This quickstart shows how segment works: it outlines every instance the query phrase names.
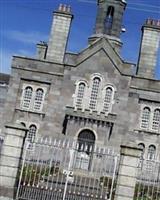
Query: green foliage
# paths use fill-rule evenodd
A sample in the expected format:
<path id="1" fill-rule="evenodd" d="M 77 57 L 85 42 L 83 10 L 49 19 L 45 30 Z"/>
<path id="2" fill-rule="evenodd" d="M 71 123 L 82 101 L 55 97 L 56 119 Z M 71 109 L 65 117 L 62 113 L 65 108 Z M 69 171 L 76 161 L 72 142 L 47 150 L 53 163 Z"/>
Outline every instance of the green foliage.
<path id="1" fill-rule="evenodd" d="M 57 174 L 59 171 L 59 167 L 57 166 L 53 166 L 50 168 L 49 166 L 41 165 L 30 164 L 26 164 L 23 168 L 23 170 L 21 180 L 21 184 L 24 184 L 25 182 L 25 186 L 27 184 L 32 185 L 36 185 L 41 181 L 43 181 L 49 177 L 47 176 L 52 176 Z M 19 179 L 20 177 L 20 171 L 19 173 Z"/>
<path id="2" fill-rule="evenodd" d="M 155 199 L 160 200 L 160 192 L 158 188 L 154 185 L 144 185 L 143 183 L 143 185 L 139 183 L 140 184 L 136 184 L 134 198 L 133 200 L 150 200 Z"/>
<path id="3" fill-rule="evenodd" d="M 100 177 L 100 185 L 105 188 L 107 188 L 108 192 L 109 191 L 111 190 L 112 182 L 112 178 L 111 177 L 103 176 L 104 177 Z M 111 200 L 114 200 L 115 190 L 116 184 L 116 180 L 115 180 L 113 185 L 113 189 L 112 198 Z M 109 199 L 109 195 L 108 193 L 108 197 Z"/>

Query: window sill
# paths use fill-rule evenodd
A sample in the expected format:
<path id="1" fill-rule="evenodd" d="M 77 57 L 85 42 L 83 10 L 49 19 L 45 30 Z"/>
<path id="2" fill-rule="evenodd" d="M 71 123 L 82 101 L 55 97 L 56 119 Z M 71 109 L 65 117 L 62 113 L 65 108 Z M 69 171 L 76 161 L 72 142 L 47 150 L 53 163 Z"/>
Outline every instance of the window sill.
<path id="1" fill-rule="evenodd" d="M 15 111 L 17 111 L 29 113 L 42 116 L 43 119 L 45 117 L 45 113 L 44 113 L 40 111 L 38 112 L 39 111 L 27 110 L 20 108 L 16 108 Z"/>
<path id="2" fill-rule="evenodd" d="M 137 133 L 143 133 L 155 135 L 160 135 L 160 132 L 156 131 L 158 132 L 152 130 L 138 129 L 134 129 L 134 132 Z"/>

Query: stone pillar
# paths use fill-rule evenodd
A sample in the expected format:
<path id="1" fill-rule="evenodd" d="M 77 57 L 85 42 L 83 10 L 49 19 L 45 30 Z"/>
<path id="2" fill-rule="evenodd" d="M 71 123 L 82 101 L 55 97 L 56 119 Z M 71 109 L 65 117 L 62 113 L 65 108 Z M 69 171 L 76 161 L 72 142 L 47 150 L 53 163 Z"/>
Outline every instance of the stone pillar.
<path id="1" fill-rule="evenodd" d="M 0 157 L 0 199 L 5 199 L 5 198 L 9 199 L 13 199 L 14 195 L 15 195 L 16 187 L 17 175 L 21 158 L 22 156 L 23 147 L 25 136 L 28 130 L 21 125 L 17 124 L 10 124 L 12 123 L 5 125 L 5 136 L 4 140 Z"/>
<path id="2" fill-rule="evenodd" d="M 62 5 L 60 5 L 58 11 L 54 12 L 53 23 L 52 22 L 51 32 L 49 40 L 47 54 L 46 59 L 50 61 L 61 63 L 63 63 L 68 40 L 71 23 L 73 16 L 71 13 L 71 9 L 70 6 Z"/>
<path id="3" fill-rule="evenodd" d="M 137 147 L 125 145 L 121 145 L 121 152 L 120 163 L 119 167 L 117 183 L 116 187 L 115 198 L 114 200 L 133 200 L 136 182 L 136 176 L 138 160 L 140 157 L 140 156 L 142 149 L 140 149 Z"/>

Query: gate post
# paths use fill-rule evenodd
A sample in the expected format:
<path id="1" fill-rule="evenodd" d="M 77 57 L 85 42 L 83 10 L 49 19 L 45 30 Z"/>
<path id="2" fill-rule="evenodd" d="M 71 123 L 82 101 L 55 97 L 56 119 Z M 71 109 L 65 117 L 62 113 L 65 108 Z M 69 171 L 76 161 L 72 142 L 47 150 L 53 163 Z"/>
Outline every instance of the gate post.
<path id="1" fill-rule="evenodd" d="M 21 125 L 17 124 L 13 124 L 9 123 L 10 124 L 5 125 L 5 136 L 4 140 L 0 157 L 0 199 L 13 199 L 15 194 L 16 184 L 18 172 L 20 161 L 22 157 L 23 147 L 25 136 L 27 132 L 27 129 Z"/>
<path id="2" fill-rule="evenodd" d="M 139 148 L 132 145 L 121 145 L 121 153 L 119 169 L 118 174 L 117 183 L 116 187 L 115 198 L 114 200 L 133 200 L 134 196 L 135 187 L 136 183 L 136 174 L 137 170 L 138 160 L 140 157 L 140 156 L 142 149 Z"/>

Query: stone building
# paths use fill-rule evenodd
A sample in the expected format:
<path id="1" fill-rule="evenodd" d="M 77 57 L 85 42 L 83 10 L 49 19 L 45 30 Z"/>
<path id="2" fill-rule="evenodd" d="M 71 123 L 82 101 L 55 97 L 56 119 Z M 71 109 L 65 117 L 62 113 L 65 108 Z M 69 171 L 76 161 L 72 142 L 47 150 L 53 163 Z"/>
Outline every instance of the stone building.
<path id="1" fill-rule="evenodd" d="M 125 0 L 98 0 L 96 21 L 93 35 L 89 37 L 87 47 L 78 53 L 71 53 L 66 51 L 67 44 L 73 16 L 70 6 L 60 5 L 57 11 L 53 12 L 53 21 L 51 27 L 51 31 L 48 43 L 43 43 L 37 44 L 37 54 L 35 58 L 24 57 L 20 56 L 13 56 L 12 63 L 12 70 L 9 82 L 9 86 L 7 89 L 8 81 L 8 76 L 0 76 L 6 78 L 0 87 L 2 91 L 1 100 L 1 135 L 5 137 L 5 124 L 11 122 L 18 126 L 20 124 L 24 126 L 28 129 L 28 133 L 26 137 L 27 141 L 33 141 L 40 136 L 47 137 L 69 137 L 74 138 L 83 143 L 97 144 L 111 146 L 118 148 L 123 141 L 127 142 L 132 141 L 144 149 L 145 156 L 151 159 L 155 158 L 160 150 L 160 80 L 155 79 L 155 69 L 158 52 L 160 37 L 160 21 L 148 19 L 144 24 L 142 28 L 142 36 L 139 54 L 139 58 L 137 63 L 132 63 L 124 61 L 120 53 L 122 46 L 122 42 L 120 36 L 122 29 L 122 20 L 126 5 Z M 138 69 L 134 75 L 133 68 Z M 3 109 L 5 100 L 5 108 Z M 5 91 L 8 91 L 7 96 Z"/>

